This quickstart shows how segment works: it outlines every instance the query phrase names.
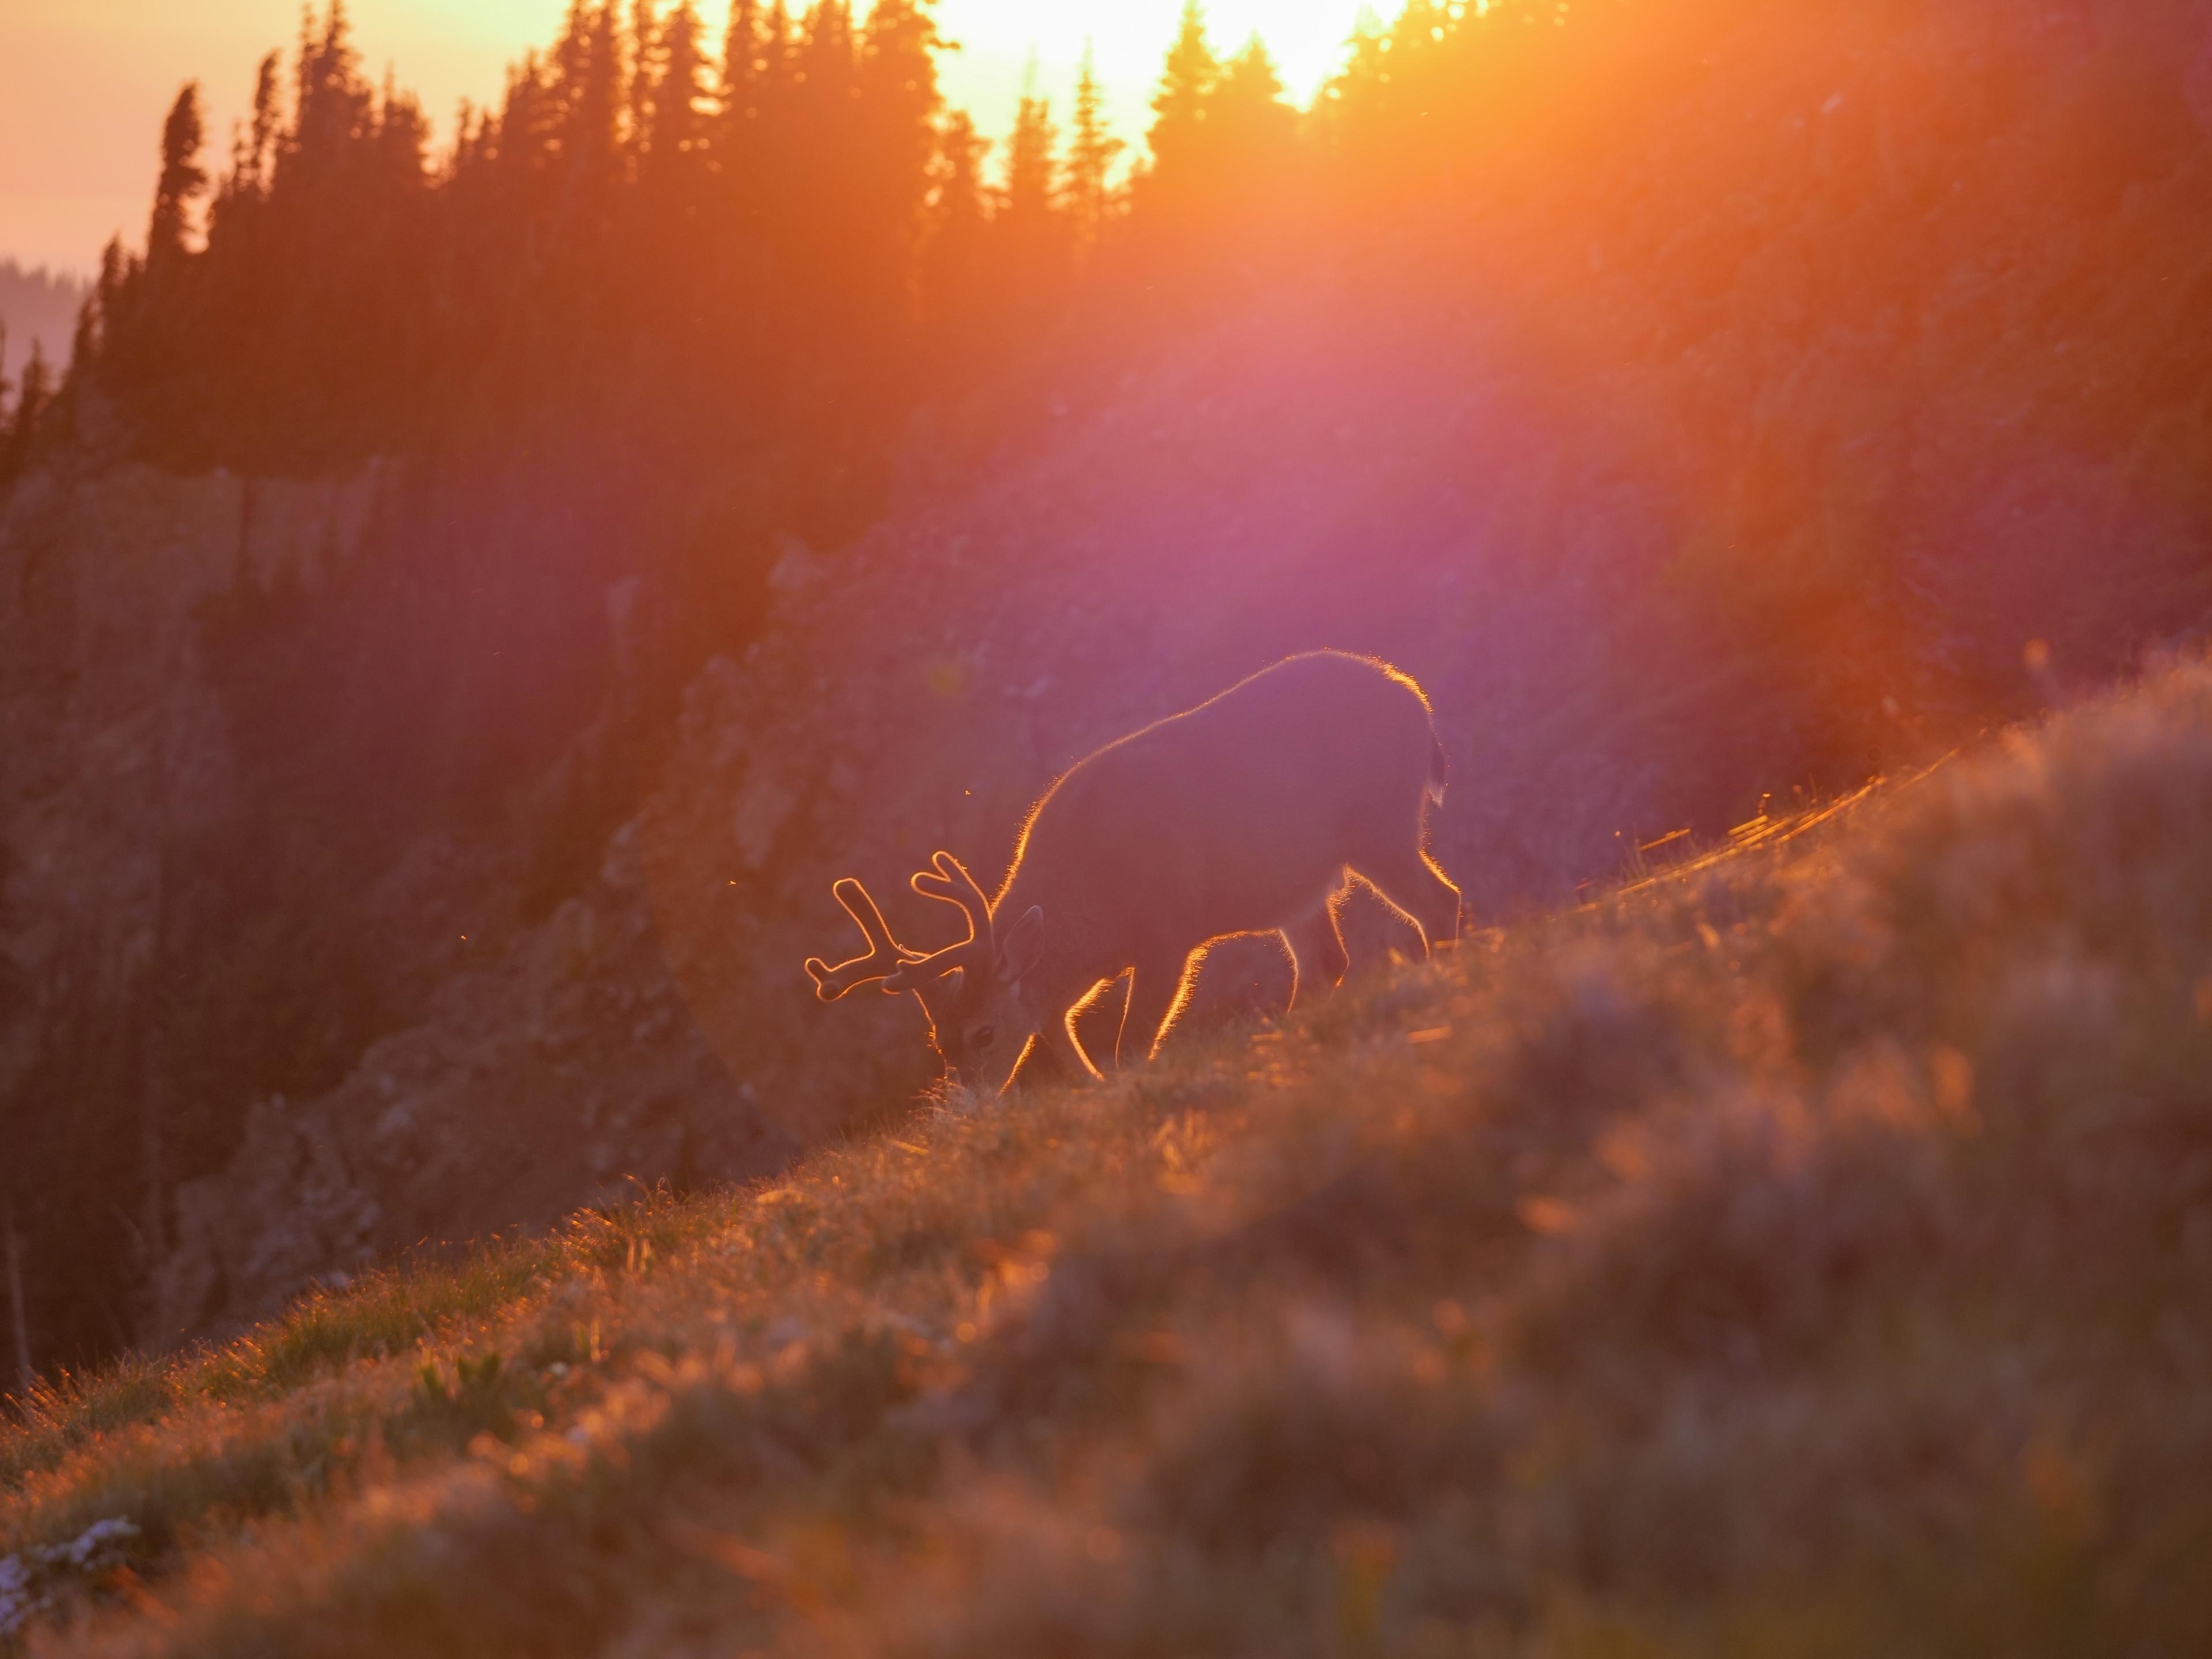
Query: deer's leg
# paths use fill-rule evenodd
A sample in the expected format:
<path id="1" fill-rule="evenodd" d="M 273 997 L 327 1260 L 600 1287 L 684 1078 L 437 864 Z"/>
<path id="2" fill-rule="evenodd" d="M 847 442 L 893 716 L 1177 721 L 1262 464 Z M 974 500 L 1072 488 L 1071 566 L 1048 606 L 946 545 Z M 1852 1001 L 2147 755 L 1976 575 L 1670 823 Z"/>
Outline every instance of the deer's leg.
<path id="1" fill-rule="evenodd" d="M 1332 903 L 1328 899 L 1310 916 L 1281 931 L 1293 957 L 1294 981 L 1291 1006 L 1295 1007 L 1300 997 L 1324 993 L 1339 986 L 1349 964 Z"/>
<path id="2" fill-rule="evenodd" d="M 1457 939 L 1462 899 L 1459 890 L 1417 844 L 1376 853 L 1354 863 L 1354 868 L 1381 896 L 1419 926 L 1426 945 L 1431 947 Z"/>
<path id="3" fill-rule="evenodd" d="M 1038 1035 L 1039 1042 L 1054 1056 L 1068 1082 L 1081 1083 L 1100 1080 L 1101 1075 L 1074 1035 L 1073 1025 L 1077 1009 L 1071 1006 L 1042 1020 Z"/>
<path id="4" fill-rule="evenodd" d="M 1160 956 L 1135 966 L 1116 1052 L 1117 1066 L 1130 1067 L 1150 1058 L 1181 1011 L 1195 976 L 1194 952 L 1181 957 Z"/>

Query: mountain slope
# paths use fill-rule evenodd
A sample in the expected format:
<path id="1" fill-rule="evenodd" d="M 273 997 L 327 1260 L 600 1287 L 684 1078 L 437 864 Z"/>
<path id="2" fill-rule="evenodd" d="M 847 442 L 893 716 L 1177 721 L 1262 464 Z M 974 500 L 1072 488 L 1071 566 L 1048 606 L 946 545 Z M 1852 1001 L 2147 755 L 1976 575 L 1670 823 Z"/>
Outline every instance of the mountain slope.
<path id="1" fill-rule="evenodd" d="M 2195 662 L 1814 818 L 1757 822 L 1712 856 L 1571 913 L 1475 937 L 1437 965 L 1384 969 L 1291 1017 L 1226 1026 L 1108 1087 L 927 1108 L 751 1188 L 580 1216 L 564 1233 L 325 1293 L 228 1348 L 132 1365 L 46 1397 L 0 1443 L 9 1557 L 30 1650 L 137 1653 L 607 1652 L 1741 1654 L 2197 1652 L 2212 1636 L 2212 1601 L 2189 1567 L 2212 1542 L 2212 665 Z"/>
<path id="2" fill-rule="evenodd" d="M 1369 649 L 1416 672 L 1435 699 L 1454 774 L 1437 845 L 1490 922 L 1554 905 L 1655 836 L 1718 832 L 1794 789 L 1844 791 L 2104 680 L 2212 617 L 2212 336 L 2195 325 L 2211 285 L 2212 131 L 2195 0 L 1875 5 L 1704 1 L 1580 8 L 1555 59 L 1473 57 L 1451 131 L 1407 144 L 1425 182 L 1337 204 L 1187 289 L 1130 282 L 1070 312 L 1062 333 L 925 408 L 886 457 L 895 486 L 687 452 L 604 417 L 495 452 L 371 464 L 349 480 L 173 479 L 103 463 L 93 416 L 0 502 L 0 1117 L 32 1152 L 6 1196 L 22 1230 L 33 1363 L 235 1331 L 315 1282 L 604 1200 L 625 1173 L 688 1185 L 761 1173 L 907 1099 L 928 1077 L 910 1006 L 819 1007 L 796 965 L 842 933 L 829 882 L 858 873 L 921 939 L 943 925 L 902 884 L 939 844 L 991 871 L 1049 779 L 1080 753 L 1298 648 Z M 1230 945 L 1212 961 L 1200 1017 L 1280 1004 L 1288 974 L 1265 947 Z M 1354 921 L 1370 951 L 1404 938 L 1371 906 Z"/>

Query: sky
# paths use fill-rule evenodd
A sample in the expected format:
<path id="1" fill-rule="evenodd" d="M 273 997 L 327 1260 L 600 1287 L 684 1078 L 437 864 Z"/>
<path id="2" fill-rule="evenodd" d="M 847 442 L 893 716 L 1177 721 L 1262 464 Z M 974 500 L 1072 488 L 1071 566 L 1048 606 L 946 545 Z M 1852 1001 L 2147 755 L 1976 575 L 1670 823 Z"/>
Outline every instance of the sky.
<path id="1" fill-rule="evenodd" d="M 0 257 L 88 273 L 110 234 L 143 242 L 161 118 L 184 81 L 200 81 L 215 160 L 247 104 L 260 55 L 297 37 L 298 0 L 0 0 Z M 941 60 L 947 95 L 993 137 L 1006 131 L 1030 63 L 1063 118 L 1085 39 L 1092 41 L 1112 119 L 1126 138 L 1139 140 L 1150 117 L 1146 106 L 1180 11 L 1181 0 L 938 0 L 939 30 L 963 48 Z M 495 100 L 507 64 L 554 36 L 566 0 L 350 0 L 356 40 L 374 78 L 392 66 L 400 85 L 418 94 L 445 137 L 459 100 Z M 1358 0 L 1213 0 L 1206 7 L 1212 40 L 1225 54 L 1257 30 L 1269 45 L 1291 95 L 1304 102 L 1325 78 L 1358 15 Z M 719 40 L 727 0 L 702 0 L 701 10 Z"/>

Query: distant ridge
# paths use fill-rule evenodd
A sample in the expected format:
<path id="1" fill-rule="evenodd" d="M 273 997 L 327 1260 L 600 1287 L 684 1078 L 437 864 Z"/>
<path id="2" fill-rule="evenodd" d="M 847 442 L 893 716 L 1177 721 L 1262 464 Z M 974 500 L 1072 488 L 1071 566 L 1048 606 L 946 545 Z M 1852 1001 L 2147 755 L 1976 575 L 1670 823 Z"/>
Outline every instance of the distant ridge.
<path id="1" fill-rule="evenodd" d="M 8 342 L 4 361 L 0 361 L 0 374 L 17 370 L 28 356 L 34 339 L 41 345 L 47 360 L 58 368 L 65 365 L 70 356 L 76 314 L 91 289 L 88 281 L 46 267 L 27 267 L 14 258 L 0 258 L 0 326 L 5 326 Z"/>

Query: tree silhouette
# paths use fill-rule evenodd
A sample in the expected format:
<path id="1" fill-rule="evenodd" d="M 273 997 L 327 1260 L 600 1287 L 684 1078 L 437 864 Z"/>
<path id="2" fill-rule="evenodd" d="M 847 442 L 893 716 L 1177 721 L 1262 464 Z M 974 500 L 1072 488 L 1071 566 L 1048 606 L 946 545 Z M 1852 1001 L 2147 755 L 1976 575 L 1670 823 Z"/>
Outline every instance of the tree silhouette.
<path id="1" fill-rule="evenodd" d="M 984 308 L 983 284 L 990 213 L 983 165 L 992 145 L 976 132 L 971 118 L 963 110 L 947 115 L 939 141 L 939 157 L 933 169 L 934 189 L 926 218 L 925 250 L 921 268 L 923 315 L 941 361 L 966 358 L 976 343 Z"/>
<path id="2" fill-rule="evenodd" d="M 1071 132 L 1063 194 L 1079 257 L 1092 257 L 1105 236 L 1119 206 L 1112 180 L 1113 168 L 1127 144 L 1111 133 L 1106 124 L 1103 93 L 1097 77 L 1092 47 L 1086 40 L 1073 100 Z"/>
<path id="3" fill-rule="evenodd" d="M 703 46 L 703 25 L 691 0 L 683 0 L 656 27 L 648 5 L 641 0 L 637 16 L 635 92 L 634 95 L 641 180 L 653 180 L 690 194 L 696 174 L 706 164 L 709 118 L 704 106 L 710 65 Z"/>
<path id="4" fill-rule="evenodd" d="M 0 383 L 0 483 L 19 477 L 27 466 L 53 392 L 52 376 L 40 343 L 34 338 L 23 373 L 12 415 L 7 412 L 4 383 Z"/>
<path id="5" fill-rule="evenodd" d="M 1212 172 L 1206 182 L 1209 197 L 1227 214 L 1264 207 L 1280 188 L 1297 157 L 1297 112 L 1282 100 L 1283 85 L 1261 38 L 1255 33 L 1224 69 L 1207 101 L 1209 163 Z"/>
<path id="6" fill-rule="evenodd" d="M 1034 70 L 1019 100 L 1015 121 L 1007 143 L 1006 163 L 997 216 L 999 234 L 1006 264 L 1018 292 L 1053 283 L 1059 277 L 1066 246 L 1066 223 L 1058 194 L 1058 132 L 1051 117 L 1049 100 L 1036 93 Z"/>
<path id="7" fill-rule="evenodd" d="M 933 55 L 942 44 L 925 0 L 874 0 L 860 47 L 860 94 L 866 121 L 862 188 L 866 200 L 867 243 L 857 252 L 862 259 L 878 265 L 895 292 L 904 288 L 903 274 L 911 269 L 922 228 L 932 162 L 939 145 L 936 121 L 943 103 Z"/>
<path id="8" fill-rule="evenodd" d="M 149 230 L 147 257 L 149 266 L 166 275 L 183 264 L 192 230 L 191 205 L 207 191 L 210 178 L 198 160 L 204 137 L 198 83 L 190 82 L 180 90 L 163 125 L 161 149 L 161 162 Z"/>
<path id="9" fill-rule="evenodd" d="M 1187 221 L 1203 207 L 1203 191 L 1212 155 L 1208 123 L 1212 97 L 1221 78 L 1222 68 L 1206 38 L 1204 15 L 1200 0 L 1185 0 L 1176 40 L 1168 52 L 1160 84 L 1151 103 L 1155 118 L 1146 136 L 1151 161 L 1135 184 L 1139 205 L 1159 220 L 1172 223 Z"/>
<path id="10" fill-rule="evenodd" d="M 342 0 L 304 16 L 288 78 L 274 54 L 258 65 L 251 119 L 234 137 L 201 239 L 192 208 L 205 191 L 197 88 L 184 88 L 163 127 L 162 166 L 144 258 L 114 250 L 87 317 L 84 362 L 149 450 L 173 458 L 301 468 L 379 448 L 482 442 L 621 403 L 684 445 L 848 444 L 863 428 L 889 433 L 902 402 L 929 396 L 954 362 L 1013 351 L 1068 305 L 1106 305 L 1109 293 L 1204 295 L 1285 249 L 1312 149 L 1258 38 L 1224 61 L 1210 45 L 1199 0 L 1186 0 L 1152 101 L 1147 152 L 1127 190 L 1115 187 L 1121 153 L 1089 49 L 1074 86 L 1064 154 L 1048 97 L 1027 88 L 990 188 L 973 122 L 943 109 L 932 0 L 876 0 L 857 24 L 853 0 L 734 0 L 718 57 L 708 50 L 696 0 L 569 0 L 550 46 L 516 64 L 495 107 L 463 110 L 441 156 L 412 97 L 364 79 Z M 1453 88 L 1492 85 L 1533 29 L 1521 0 L 1465 13 L 1414 0 L 1394 25 L 1361 34 L 1313 127 L 1348 199 L 1402 171 L 1437 110 L 1468 104 Z M 1112 255 L 1121 277 L 1076 287 L 1073 271 Z"/>

